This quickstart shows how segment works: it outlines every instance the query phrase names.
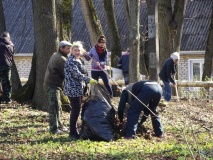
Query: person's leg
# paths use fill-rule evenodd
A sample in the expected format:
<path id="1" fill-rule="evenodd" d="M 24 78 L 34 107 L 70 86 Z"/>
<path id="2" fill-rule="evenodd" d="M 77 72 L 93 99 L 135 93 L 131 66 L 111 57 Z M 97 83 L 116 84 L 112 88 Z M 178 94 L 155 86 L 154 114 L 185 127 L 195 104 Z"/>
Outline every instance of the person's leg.
<path id="1" fill-rule="evenodd" d="M 150 111 L 145 107 L 143 111 L 144 113 L 139 124 L 141 125 L 145 122 L 148 117 L 150 113 Z"/>
<path id="2" fill-rule="evenodd" d="M 2 77 L 2 83 L 3 97 L 3 101 L 7 103 L 11 101 L 11 86 L 10 79 L 11 69 L 9 68 L 4 68 L 3 71 L 1 79 Z"/>
<path id="3" fill-rule="evenodd" d="M 99 71 L 91 71 L 91 74 L 92 78 L 98 81 L 99 77 Z"/>
<path id="4" fill-rule="evenodd" d="M 110 85 L 109 79 L 106 74 L 107 73 L 105 73 L 102 71 L 100 71 L 100 76 L 103 81 L 104 84 L 107 90 L 110 94 L 112 97 L 113 95 L 112 89 Z"/>
<path id="5" fill-rule="evenodd" d="M 170 101 L 171 100 L 172 90 L 169 82 L 163 81 L 164 85 L 164 91 L 163 96 L 164 94 L 164 98 L 166 101 Z"/>
<path id="6" fill-rule="evenodd" d="M 144 108 L 144 106 L 136 99 L 134 99 L 129 109 L 128 110 L 127 118 L 126 131 L 126 137 L 129 138 L 134 138 L 136 134 L 137 127 L 139 116 L 141 112 Z M 137 96 L 137 98 L 141 101 L 147 106 L 147 105 L 150 100 L 150 94 L 149 87 L 148 89 L 145 85 L 141 90 L 140 92 Z"/>
<path id="7" fill-rule="evenodd" d="M 57 111 L 57 119 L 59 128 L 62 129 L 63 127 L 63 123 L 61 121 L 62 108 L 61 105 L 62 105 L 61 98 L 61 90 L 57 89 L 56 91 L 57 105 L 58 106 Z"/>
<path id="8" fill-rule="evenodd" d="M 71 105 L 72 108 L 70 116 L 70 136 L 74 135 L 78 135 L 77 126 L 77 122 L 80 111 L 81 105 L 81 97 L 69 97 L 69 98 Z"/>
<path id="9" fill-rule="evenodd" d="M 159 104 L 162 94 L 162 88 L 158 85 L 153 85 L 153 90 L 155 93 L 155 97 L 154 95 L 152 101 L 150 101 L 149 106 L 149 107 L 153 113 L 149 113 L 151 114 L 152 123 L 154 131 L 157 137 L 158 136 L 162 136 L 163 134 L 163 129 L 160 118 L 156 109 L 158 104 Z"/>
<path id="10" fill-rule="evenodd" d="M 48 107 L 49 113 L 49 129 L 51 133 L 55 133 L 57 131 L 58 127 L 58 119 L 57 115 L 58 111 L 59 106 L 58 108 L 57 94 L 57 90 L 54 88 L 48 87 L 47 89 L 47 93 L 49 108 Z"/>
<path id="11" fill-rule="evenodd" d="M 125 83 L 125 85 L 128 85 L 129 83 L 129 75 L 130 74 L 126 73 L 123 72 L 124 79 Z"/>

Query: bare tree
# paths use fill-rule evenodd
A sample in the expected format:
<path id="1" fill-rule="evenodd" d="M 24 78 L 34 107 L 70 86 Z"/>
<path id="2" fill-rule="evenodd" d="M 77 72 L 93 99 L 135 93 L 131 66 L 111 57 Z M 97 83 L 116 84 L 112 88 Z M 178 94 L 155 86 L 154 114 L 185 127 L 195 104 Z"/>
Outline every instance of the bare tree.
<path id="1" fill-rule="evenodd" d="M 73 12 L 74 0 L 56 0 L 56 10 L 57 22 L 57 26 L 58 34 L 57 32 L 60 41 L 63 40 L 71 41 L 72 33 L 72 22 L 73 18 L 72 13 Z"/>
<path id="2" fill-rule="evenodd" d="M 140 0 L 124 0 L 124 4 L 126 12 L 126 15 L 129 27 L 130 34 L 129 35 L 130 56 L 129 57 L 129 79 L 130 83 L 140 80 L 139 68 L 139 64 L 140 46 L 140 35 L 139 30 L 140 22 L 139 24 L 140 10 Z"/>
<path id="3" fill-rule="evenodd" d="M 178 0 L 174 2 L 174 10 L 172 7 L 172 0 L 159 0 L 158 3 L 158 10 L 159 34 L 159 54 L 160 58 L 159 62 L 160 66 L 162 66 L 165 60 L 169 57 L 172 52 L 176 51 L 180 51 L 180 45 L 182 34 L 183 22 L 185 11 L 187 0 Z"/>
<path id="4" fill-rule="evenodd" d="M 111 65 L 112 67 L 116 67 L 118 62 L 117 56 L 118 57 L 122 56 L 121 55 L 121 49 L 120 38 L 117 24 L 115 14 L 114 4 L 114 0 L 104 0 L 104 9 L 106 17 L 108 28 L 109 33 L 110 37 L 110 42 L 111 60 Z"/>
<path id="5" fill-rule="evenodd" d="M 35 88 L 33 96 L 32 105 L 33 107 L 38 109 L 47 110 L 47 101 L 45 93 L 43 89 L 43 85 L 44 77 L 46 69 L 50 56 L 56 51 L 57 47 L 57 38 L 56 19 L 55 0 L 33 0 L 33 15 L 34 21 L 35 37 L 36 59 L 36 77 Z"/>
<path id="6" fill-rule="evenodd" d="M 206 78 L 211 78 L 212 74 L 212 68 L 213 52 L 213 44 L 212 46 L 213 40 L 213 13 L 211 16 L 211 22 L 209 30 L 207 42 L 205 54 L 204 68 L 202 78 L 203 82 L 204 80 L 205 82 Z M 213 3 L 212 5 L 212 11 L 213 9 Z"/>
<path id="7" fill-rule="evenodd" d="M 95 10 L 94 5 L 92 0 L 80 0 L 81 8 L 85 21 L 87 28 L 89 32 L 90 40 L 93 46 L 94 45 L 97 43 L 97 39 L 99 35 L 103 34 L 101 23 L 99 19 L 98 18 L 97 14 Z"/>
<path id="8" fill-rule="evenodd" d="M 11 72 L 11 77 L 12 91 L 12 95 L 19 89 L 21 88 L 21 83 L 17 68 L 15 63 L 13 59 L 12 63 Z M 3 2 L 4 1 L 0 0 L 0 25 L 1 23 L 0 28 L 0 33 L 1 33 L 7 30 L 6 27 L 5 19 L 4 15 Z M 0 88 L 1 90 L 1 86 Z"/>

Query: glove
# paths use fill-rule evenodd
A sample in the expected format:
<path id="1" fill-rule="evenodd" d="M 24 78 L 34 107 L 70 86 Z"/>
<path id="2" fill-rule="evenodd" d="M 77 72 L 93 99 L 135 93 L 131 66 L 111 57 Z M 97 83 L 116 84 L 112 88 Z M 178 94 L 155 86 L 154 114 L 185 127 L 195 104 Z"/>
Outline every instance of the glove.
<path id="1" fill-rule="evenodd" d="M 98 82 L 92 78 L 91 78 L 89 82 L 91 84 L 96 84 Z"/>

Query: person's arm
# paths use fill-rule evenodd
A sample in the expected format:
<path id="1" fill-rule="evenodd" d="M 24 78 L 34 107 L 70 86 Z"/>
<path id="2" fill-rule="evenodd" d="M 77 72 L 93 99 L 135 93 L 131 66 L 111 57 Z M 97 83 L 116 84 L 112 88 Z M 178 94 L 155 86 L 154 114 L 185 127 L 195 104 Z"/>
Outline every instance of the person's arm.
<path id="1" fill-rule="evenodd" d="M 84 58 L 88 61 L 90 61 L 91 57 L 93 57 L 91 50 L 93 49 L 91 49 L 89 53 L 85 52 L 84 54 Z"/>
<path id="2" fill-rule="evenodd" d="M 118 109 L 118 117 L 121 123 L 122 121 L 123 123 L 123 114 L 126 104 L 126 103 L 128 99 L 128 92 L 125 90 L 123 90 L 121 95 L 119 104 Z"/>
<path id="3" fill-rule="evenodd" d="M 117 65 L 119 69 L 122 69 L 122 55 Z"/>
<path id="4" fill-rule="evenodd" d="M 174 68 L 174 64 L 172 63 L 168 63 L 166 69 L 167 67 L 167 76 L 169 79 L 171 83 L 175 84 L 175 82 L 172 76 L 172 75 Z"/>
<path id="5" fill-rule="evenodd" d="M 64 75 L 64 65 L 66 61 L 66 59 L 64 58 L 59 59 L 61 60 L 56 60 L 55 58 L 55 64 L 54 62 L 55 66 L 54 65 L 55 69 L 56 70 L 57 70 L 60 76 L 64 79 L 65 78 Z"/>

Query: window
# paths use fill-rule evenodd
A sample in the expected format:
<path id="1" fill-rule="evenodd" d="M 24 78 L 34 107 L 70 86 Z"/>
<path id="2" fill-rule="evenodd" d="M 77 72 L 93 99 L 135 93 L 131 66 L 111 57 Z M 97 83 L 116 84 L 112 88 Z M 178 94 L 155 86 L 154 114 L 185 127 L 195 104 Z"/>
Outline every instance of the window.
<path id="1" fill-rule="evenodd" d="M 189 73 L 188 71 L 189 76 L 187 77 L 189 77 L 189 81 L 201 81 L 202 79 L 203 69 L 204 63 L 204 59 L 189 59 L 188 61 L 189 71 L 188 69 Z"/>

